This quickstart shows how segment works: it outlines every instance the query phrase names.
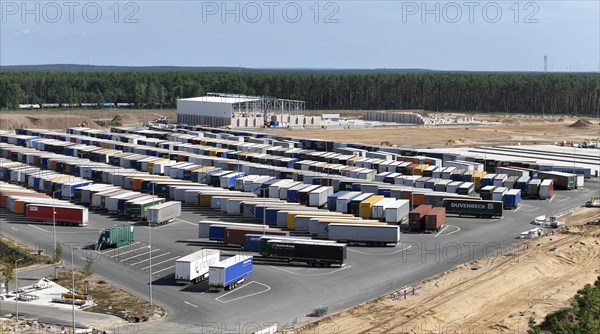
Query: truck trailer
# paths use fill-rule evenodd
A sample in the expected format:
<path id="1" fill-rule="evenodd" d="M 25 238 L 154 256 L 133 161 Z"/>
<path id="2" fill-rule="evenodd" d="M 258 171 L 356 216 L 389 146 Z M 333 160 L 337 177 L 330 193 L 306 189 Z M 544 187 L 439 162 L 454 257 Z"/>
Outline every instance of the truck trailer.
<path id="1" fill-rule="evenodd" d="M 332 223 L 328 225 L 328 236 L 329 240 L 334 240 L 340 242 L 365 244 L 368 246 L 385 246 L 389 244 L 396 245 L 400 242 L 400 226 L 396 225 L 379 225 L 357 224 Z"/>
<path id="2" fill-rule="evenodd" d="M 485 217 L 489 218 L 496 217 L 501 217 L 503 212 L 503 201 L 497 201 L 472 200 L 464 199 L 446 199 L 444 202 L 444 207 L 446 210 L 446 214 L 456 214 L 460 216 L 467 215 L 478 217 Z"/>
<path id="3" fill-rule="evenodd" d="M 177 201 L 171 201 L 148 207 L 146 210 L 146 215 L 147 221 L 150 226 L 155 225 L 162 225 L 173 221 L 173 220 L 181 215 L 181 202 Z"/>
<path id="4" fill-rule="evenodd" d="M 209 271 L 209 267 L 220 262 L 220 250 L 208 249 L 202 249 L 186 256 L 177 259 L 175 263 L 175 280 L 176 284 L 195 284 L 208 278 Z"/>
<path id="5" fill-rule="evenodd" d="M 338 265 L 342 266 L 346 261 L 346 245 L 331 241 L 301 240 L 265 239 L 261 239 L 260 244 L 260 255 L 267 259 L 289 262 L 301 262 L 306 263 L 311 266 L 320 266 L 327 267 L 331 265 Z"/>
<path id="6" fill-rule="evenodd" d="M 244 255 L 236 255 L 227 259 L 212 265 L 209 268 L 209 287 L 214 288 L 228 290 L 233 289 L 244 281 L 245 277 L 249 276 L 253 269 L 253 257 Z"/>

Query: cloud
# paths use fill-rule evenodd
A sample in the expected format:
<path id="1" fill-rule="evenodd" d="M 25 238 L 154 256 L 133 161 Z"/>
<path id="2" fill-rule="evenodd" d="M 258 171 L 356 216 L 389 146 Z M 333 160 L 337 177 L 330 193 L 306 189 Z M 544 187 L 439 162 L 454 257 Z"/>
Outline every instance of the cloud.
<path id="1" fill-rule="evenodd" d="M 31 29 L 25 28 L 24 28 L 14 32 L 14 36 L 17 37 L 33 35 L 37 34 L 37 31 Z"/>

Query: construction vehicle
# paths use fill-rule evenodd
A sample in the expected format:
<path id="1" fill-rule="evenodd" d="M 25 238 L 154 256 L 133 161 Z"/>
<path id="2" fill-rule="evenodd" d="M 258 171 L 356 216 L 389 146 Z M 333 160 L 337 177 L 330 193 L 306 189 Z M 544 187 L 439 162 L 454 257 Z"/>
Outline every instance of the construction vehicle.
<path id="1" fill-rule="evenodd" d="M 151 122 L 161 124 L 168 124 L 169 122 L 169 120 L 167 116 L 161 115 L 154 113 L 152 114 L 156 116 L 156 118 Z"/>
<path id="2" fill-rule="evenodd" d="M 600 208 L 600 199 L 593 197 L 592 197 L 590 201 L 586 202 L 585 206 L 588 207 L 595 207 Z"/>

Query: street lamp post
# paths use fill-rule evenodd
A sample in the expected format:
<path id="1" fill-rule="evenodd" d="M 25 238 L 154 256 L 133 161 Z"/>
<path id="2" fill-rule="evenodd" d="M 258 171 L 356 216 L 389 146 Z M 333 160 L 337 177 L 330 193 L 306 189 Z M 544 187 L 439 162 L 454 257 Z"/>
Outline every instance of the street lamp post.
<path id="1" fill-rule="evenodd" d="M 55 194 L 60 191 L 53 191 L 52 195 L 53 211 L 53 248 L 54 252 L 53 254 L 56 259 L 57 246 L 56 245 L 56 213 L 55 198 Z"/>
<path id="2" fill-rule="evenodd" d="M 18 278 L 18 262 L 23 260 L 23 258 L 21 258 L 14 261 L 15 263 L 15 274 L 16 294 L 15 300 L 16 304 L 16 320 L 18 324 L 19 312 L 18 303 L 19 297 Z"/>
<path id="3" fill-rule="evenodd" d="M 152 232 L 152 228 L 150 224 L 150 222 L 148 222 L 149 236 L 149 301 L 151 306 L 153 306 L 152 283 Z M 153 197 L 154 195 L 154 187 L 153 185 L 152 192 Z M 154 201 L 153 204 L 154 206 Z"/>
<path id="4" fill-rule="evenodd" d="M 71 251 L 71 255 L 72 275 L 72 292 L 71 296 L 72 302 L 72 321 L 73 333 L 76 333 L 75 314 L 75 292 L 74 265 L 74 253 L 77 248 L 73 247 Z"/>

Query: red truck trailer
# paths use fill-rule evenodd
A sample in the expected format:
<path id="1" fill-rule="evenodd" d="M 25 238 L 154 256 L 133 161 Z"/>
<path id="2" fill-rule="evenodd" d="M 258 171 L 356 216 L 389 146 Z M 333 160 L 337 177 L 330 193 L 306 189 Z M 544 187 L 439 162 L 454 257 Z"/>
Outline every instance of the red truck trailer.
<path id="1" fill-rule="evenodd" d="M 54 218 L 57 225 L 86 226 L 88 222 L 88 209 L 80 206 L 59 206 L 53 207 L 52 205 L 42 204 L 28 204 L 25 210 L 25 214 L 28 220 L 39 221 L 52 224 Z M 55 208 L 55 215 L 53 218 L 53 208 Z"/>
<path id="2" fill-rule="evenodd" d="M 409 212 L 409 229 L 412 231 L 423 231 L 425 228 L 425 222 L 424 218 L 429 211 L 433 209 L 431 205 L 421 205 Z"/>
<path id="3" fill-rule="evenodd" d="M 425 231 L 438 231 L 444 224 L 446 220 L 446 209 L 443 207 L 436 207 L 431 210 L 425 215 Z"/>

